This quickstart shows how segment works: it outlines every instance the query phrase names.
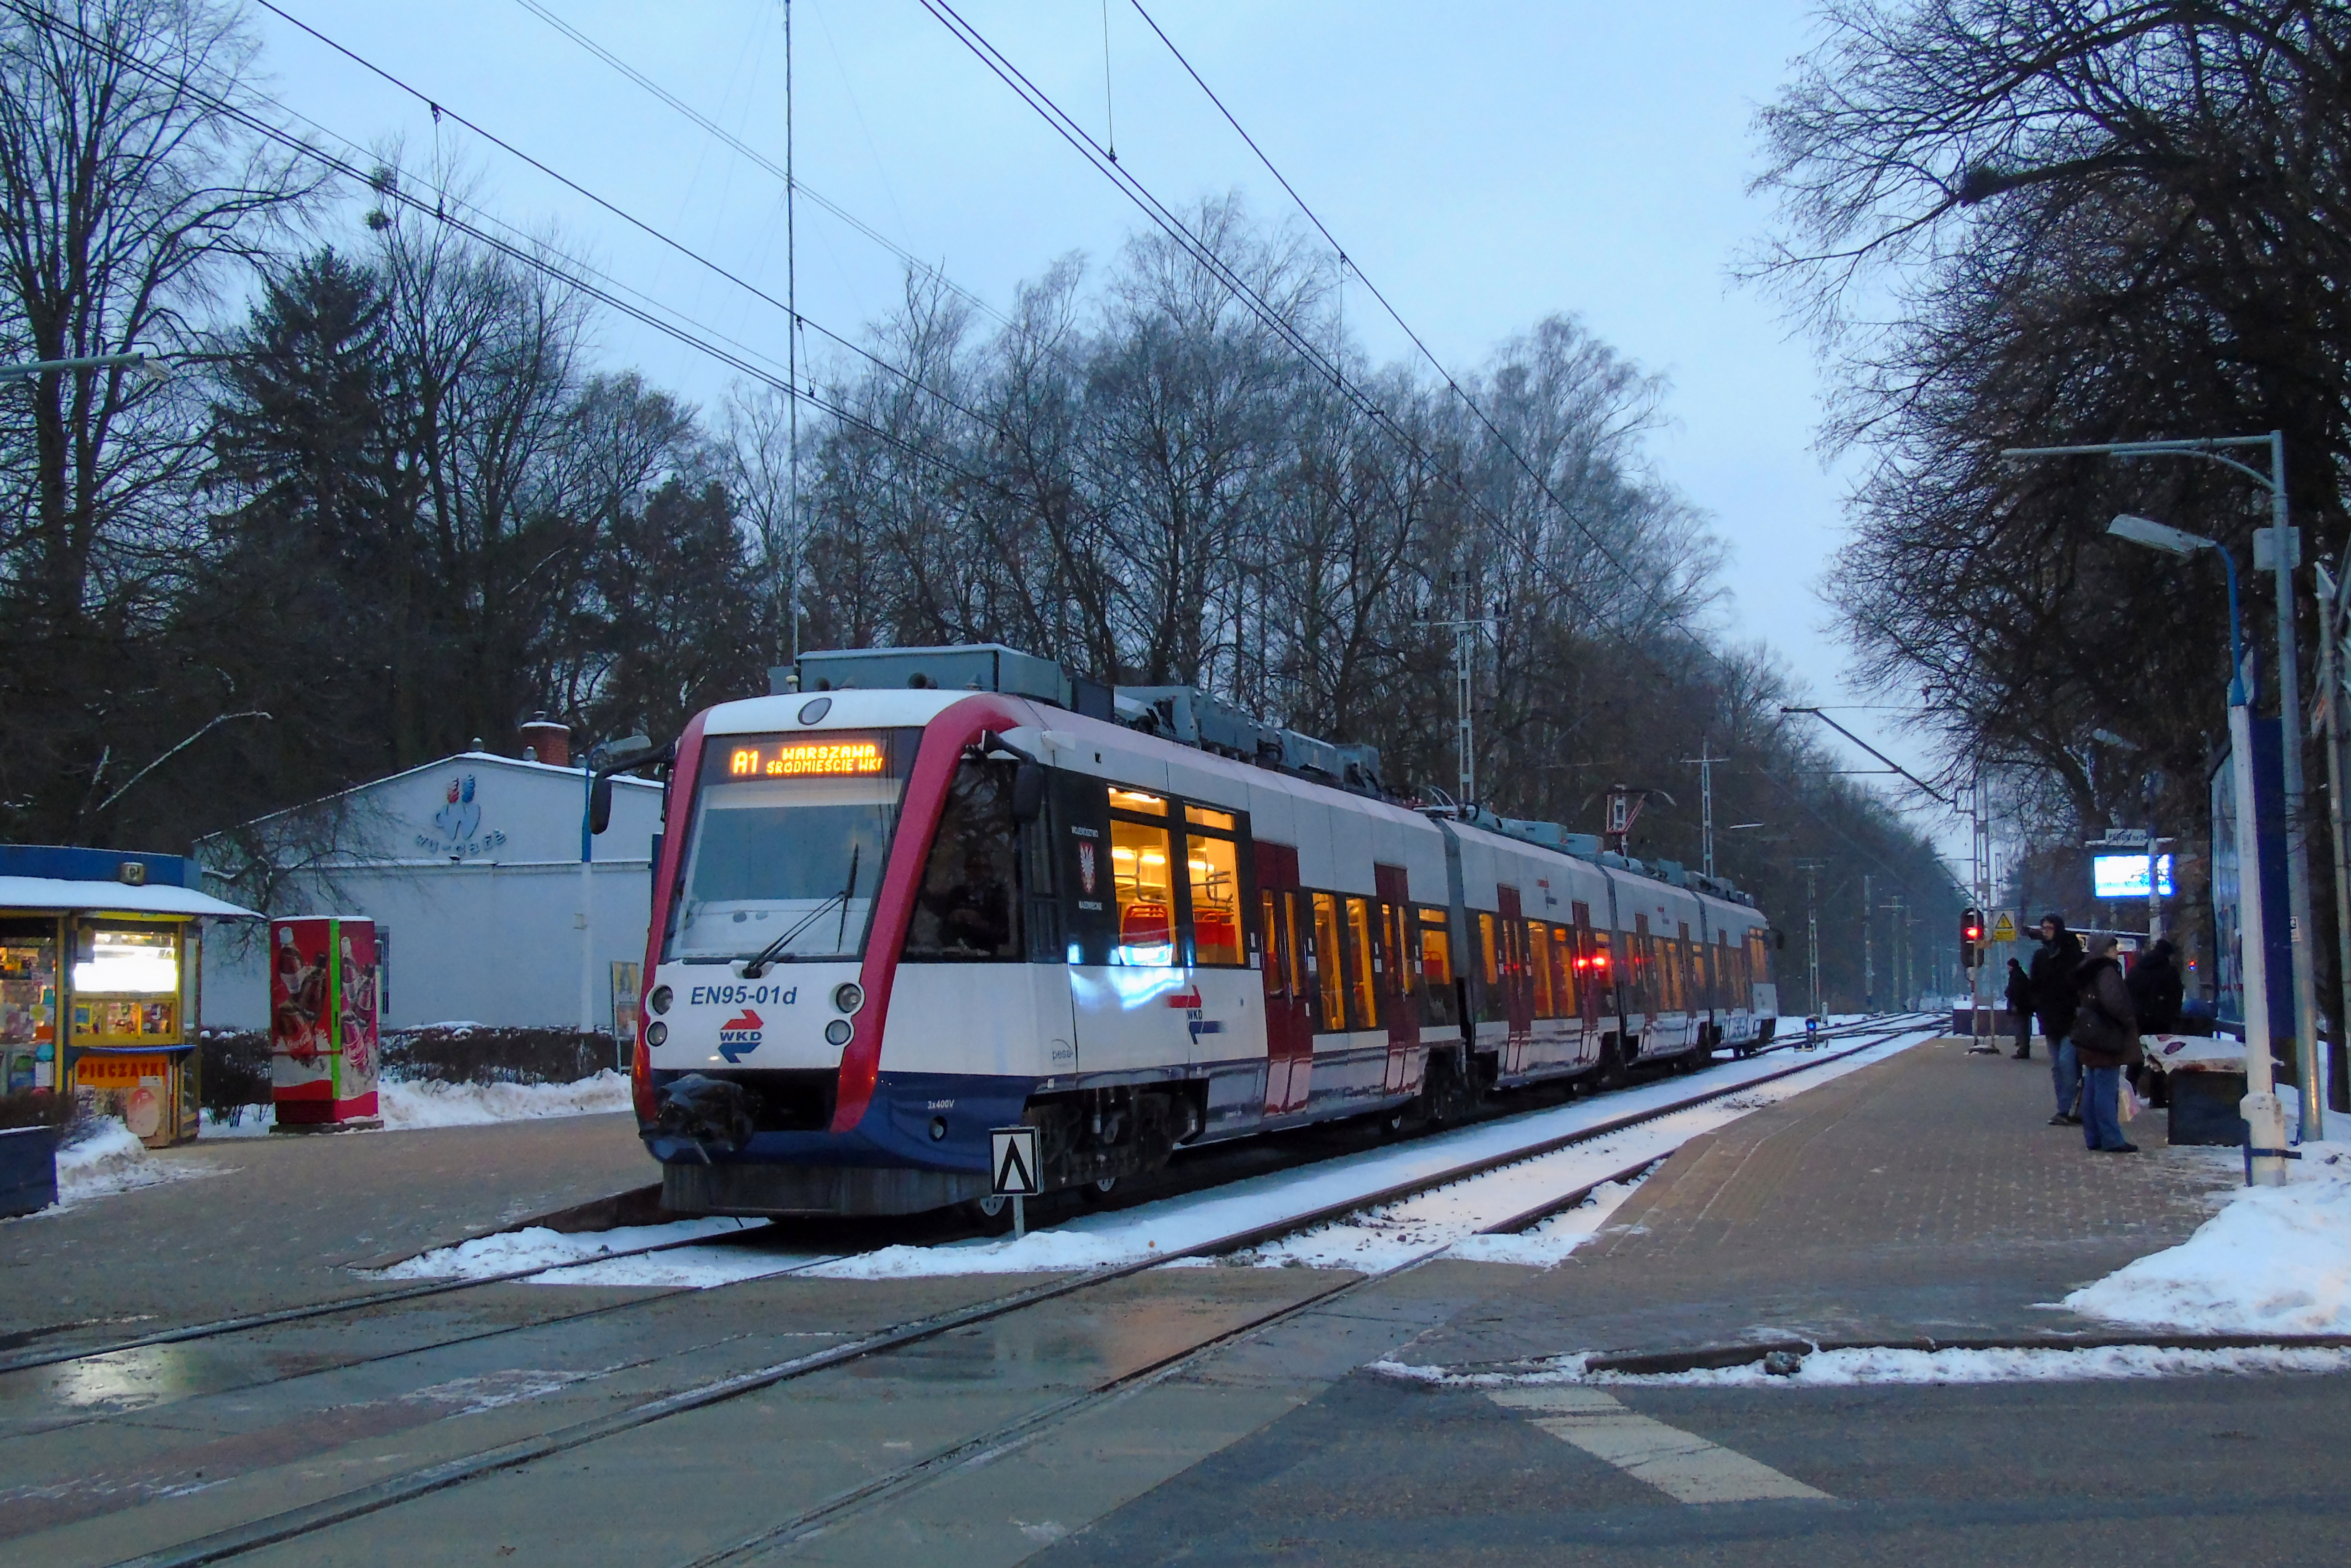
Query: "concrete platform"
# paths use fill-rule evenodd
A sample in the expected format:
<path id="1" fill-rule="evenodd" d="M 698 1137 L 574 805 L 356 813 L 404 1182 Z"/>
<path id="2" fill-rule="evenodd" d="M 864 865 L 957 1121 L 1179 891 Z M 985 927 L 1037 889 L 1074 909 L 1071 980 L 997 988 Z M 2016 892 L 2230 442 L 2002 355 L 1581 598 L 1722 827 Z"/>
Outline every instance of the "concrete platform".
<path id="1" fill-rule="evenodd" d="M 343 1266 L 402 1256 L 644 1185 L 657 1176 L 625 1113 L 402 1132 L 207 1140 L 155 1157 L 186 1177 L 0 1225 L 0 1350 L 99 1339 L 380 1290 Z"/>
<path id="2" fill-rule="evenodd" d="M 1927 1043 L 1693 1141 L 1667 1162 L 1584 1249 L 1417 1343 L 1407 1358 L 1425 1364 L 1496 1362 L 1586 1351 L 1645 1354 L 1769 1339 L 1887 1342 L 2024 1337 L 2107 1329 L 2042 1304 L 2191 1233 L 2211 1212 L 2206 1195 L 2235 1182 L 2231 1151 L 2168 1148 L 2159 1113 L 2145 1113 L 2125 1128 L 2144 1152 L 2137 1155 L 2091 1155 L 2078 1128 L 2046 1126 L 2053 1098 L 2047 1061 L 1967 1054 L 1965 1040 Z"/>

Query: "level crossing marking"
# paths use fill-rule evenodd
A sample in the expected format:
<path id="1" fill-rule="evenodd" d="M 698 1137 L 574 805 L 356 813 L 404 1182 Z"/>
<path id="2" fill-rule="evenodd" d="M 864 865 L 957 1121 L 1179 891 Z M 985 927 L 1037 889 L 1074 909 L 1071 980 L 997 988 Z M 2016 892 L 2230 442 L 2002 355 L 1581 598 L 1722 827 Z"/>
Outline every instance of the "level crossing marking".
<path id="1" fill-rule="evenodd" d="M 1741 1454 L 1629 1409 L 1604 1390 L 1574 1385 L 1491 1391 L 1489 1397 L 1499 1406 L 1526 1413 L 1538 1427 L 1687 1504 L 1778 1500 L 1834 1500 L 1831 1496 Z"/>

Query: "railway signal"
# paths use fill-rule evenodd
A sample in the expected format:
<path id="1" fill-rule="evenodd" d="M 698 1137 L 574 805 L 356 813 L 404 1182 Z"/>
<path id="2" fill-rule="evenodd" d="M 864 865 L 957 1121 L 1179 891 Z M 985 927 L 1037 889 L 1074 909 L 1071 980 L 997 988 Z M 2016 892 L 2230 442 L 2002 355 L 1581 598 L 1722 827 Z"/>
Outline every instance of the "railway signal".
<path id="1" fill-rule="evenodd" d="M 1962 968 L 1972 971 L 1980 967 L 1980 947 L 1984 939 L 1984 920 L 1980 910 L 1971 907 L 1963 911 L 1960 923 L 1960 956 Z"/>

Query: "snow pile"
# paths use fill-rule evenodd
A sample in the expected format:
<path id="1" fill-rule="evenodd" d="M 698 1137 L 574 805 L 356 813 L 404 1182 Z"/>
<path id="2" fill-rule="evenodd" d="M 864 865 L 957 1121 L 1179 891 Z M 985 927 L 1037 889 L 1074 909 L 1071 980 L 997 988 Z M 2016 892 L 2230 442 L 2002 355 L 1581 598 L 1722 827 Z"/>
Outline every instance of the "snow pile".
<path id="1" fill-rule="evenodd" d="M 710 1217 L 649 1226 L 619 1228 L 601 1232 L 560 1233 L 539 1226 L 499 1233 L 418 1255 L 379 1271 L 376 1277 L 390 1280 L 478 1279 L 535 1267 L 551 1267 L 668 1242 L 696 1240 L 759 1227 L 765 1222 L 725 1217 Z M 726 1282 L 797 1266 L 809 1260 L 741 1249 L 711 1248 L 695 1250 L 697 1262 L 682 1269 L 670 1261 L 684 1251 L 617 1259 L 531 1279 L 528 1282 L 586 1284 L 696 1284 Z M 710 1259 L 739 1260 L 751 1271 L 728 1273 L 726 1279 L 704 1278 L 726 1271 Z M 696 1278 L 672 1277 L 698 1271 Z"/>
<path id="2" fill-rule="evenodd" d="M 59 1209 L 101 1197 L 214 1173 L 207 1168 L 161 1161 L 118 1118 L 100 1117 L 67 1134 L 72 1140 L 57 1150 L 56 1163 Z"/>
<path id="3" fill-rule="evenodd" d="M 379 1088 L 379 1110 L 386 1128 L 395 1130 L 487 1124 L 509 1121 L 619 1113 L 631 1108 L 631 1088 L 628 1077 L 609 1068 L 589 1078 L 568 1083 L 455 1083 L 438 1082 L 383 1082 Z"/>
<path id="4" fill-rule="evenodd" d="M 2220 1212 L 2182 1244 L 2138 1260 L 2064 1298 L 2062 1306 L 2085 1315 L 2133 1325 L 2238 1333 L 2351 1333 L 2351 1144 L 2306 1144 L 2285 1187 L 2241 1187 Z"/>
<path id="5" fill-rule="evenodd" d="M 1520 1373 L 1471 1373 L 1386 1361 L 1372 1363 L 1368 1371 L 1444 1387 L 1484 1388 L 1579 1383 L 1599 1385 L 1792 1388 L 1896 1385 L 1974 1385 L 2019 1382 L 2116 1380 L 2202 1375 L 2336 1374 L 2351 1371 L 2351 1349 L 2301 1347 L 2181 1349 L 2124 1345 L 2074 1348 L 2021 1348 L 1921 1350 L 1879 1347 L 1827 1350 L 1807 1354 L 1792 1375 L 1773 1375 L 1758 1362 L 1730 1368 L 1643 1375 L 1585 1370 L 1585 1354 L 1556 1358 Z"/>

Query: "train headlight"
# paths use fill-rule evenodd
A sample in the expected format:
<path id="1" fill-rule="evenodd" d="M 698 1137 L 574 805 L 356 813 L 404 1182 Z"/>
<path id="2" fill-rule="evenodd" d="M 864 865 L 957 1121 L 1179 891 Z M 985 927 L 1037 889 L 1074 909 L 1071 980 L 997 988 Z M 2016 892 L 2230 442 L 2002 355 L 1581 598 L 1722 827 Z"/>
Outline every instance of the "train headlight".
<path id="1" fill-rule="evenodd" d="M 652 1011 L 657 1014 L 665 1014 L 674 1001 L 673 988 L 667 985 L 659 985 L 648 996 L 648 1004 Z"/>
<path id="2" fill-rule="evenodd" d="M 854 981 L 842 983 L 832 991 L 832 1000 L 837 1010 L 844 1014 L 853 1014 L 861 1009 L 865 997 L 861 986 Z"/>
<path id="3" fill-rule="evenodd" d="M 824 1032 L 827 1041 L 836 1047 L 845 1046 L 852 1038 L 852 1027 L 847 1019 L 836 1019 L 827 1025 Z"/>
<path id="4" fill-rule="evenodd" d="M 645 1039 L 648 1046 L 657 1048 L 664 1044 L 667 1037 L 667 1028 L 665 1022 L 655 1020 L 647 1025 Z"/>

